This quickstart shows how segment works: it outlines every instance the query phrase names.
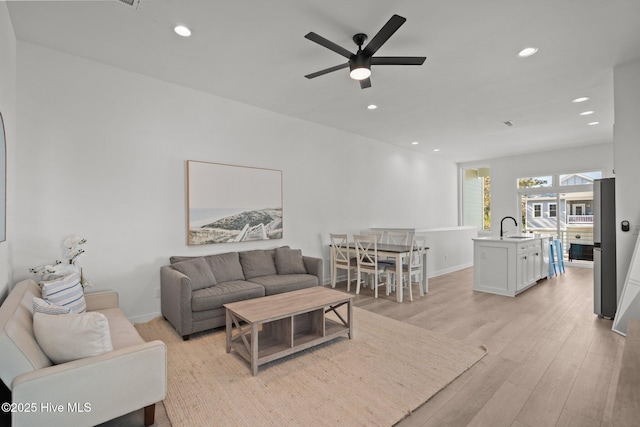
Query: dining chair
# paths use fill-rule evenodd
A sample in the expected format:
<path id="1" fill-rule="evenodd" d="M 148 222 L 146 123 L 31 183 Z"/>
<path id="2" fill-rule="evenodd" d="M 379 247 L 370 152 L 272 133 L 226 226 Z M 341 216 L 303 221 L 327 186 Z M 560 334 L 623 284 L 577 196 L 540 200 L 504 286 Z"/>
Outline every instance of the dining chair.
<path id="1" fill-rule="evenodd" d="M 375 236 L 377 243 L 386 243 L 387 237 L 387 232 L 384 230 L 370 230 L 365 233 L 362 233 L 371 236 Z"/>
<path id="2" fill-rule="evenodd" d="M 423 259 L 425 252 L 425 243 L 424 239 L 420 239 L 413 236 L 411 240 L 411 248 L 408 262 L 402 264 L 402 276 L 399 281 L 401 286 L 404 286 L 408 291 L 410 301 L 413 301 L 412 286 L 414 282 L 412 279 L 415 275 L 419 288 L 420 297 L 424 296 L 424 290 L 422 286 L 423 263 Z M 385 271 L 389 280 L 393 285 L 388 287 L 387 292 L 387 296 L 390 289 L 394 289 L 397 286 L 398 278 L 395 278 L 396 269 L 396 265 L 389 265 L 385 267 Z"/>
<path id="3" fill-rule="evenodd" d="M 369 235 L 353 235 L 356 249 L 357 269 L 357 279 L 356 294 L 359 294 L 362 274 L 373 275 L 374 281 L 373 285 L 374 291 L 374 297 L 378 299 L 378 289 L 381 284 L 380 275 L 385 275 L 385 264 L 378 264 L 377 243 L 375 236 Z"/>
<path id="4" fill-rule="evenodd" d="M 346 234 L 338 234 L 330 233 L 331 247 L 331 285 L 334 289 L 336 285 L 337 269 L 347 270 L 347 291 L 350 291 L 351 275 L 351 270 L 357 267 L 356 257 L 352 257 L 351 249 L 349 248 L 348 235 Z"/>
<path id="5" fill-rule="evenodd" d="M 409 232 L 395 231 L 388 231 L 386 235 L 387 240 L 384 242 L 393 245 L 409 245 Z M 395 266 L 395 257 L 388 257 L 383 261 L 388 264 Z"/>
<path id="6" fill-rule="evenodd" d="M 388 231 L 386 237 L 387 235 L 387 243 L 395 245 L 409 245 L 409 232 L 393 231 Z"/>

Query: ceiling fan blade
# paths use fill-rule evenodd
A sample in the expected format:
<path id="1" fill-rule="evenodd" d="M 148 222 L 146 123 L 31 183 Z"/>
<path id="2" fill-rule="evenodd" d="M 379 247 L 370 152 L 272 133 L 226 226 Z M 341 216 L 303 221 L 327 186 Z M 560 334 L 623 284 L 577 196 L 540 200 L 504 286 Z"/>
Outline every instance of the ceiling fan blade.
<path id="1" fill-rule="evenodd" d="M 361 89 L 365 89 L 371 87 L 371 83 L 370 78 L 367 78 L 363 80 L 360 80 L 360 83 Z"/>
<path id="2" fill-rule="evenodd" d="M 422 65 L 426 59 L 426 57 L 372 57 L 371 60 L 371 65 Z"/>
<path id="3" fill-rule="evenodd" d="M 324 47 L 333 51 L 349 59 L 352 55 L 352 53 L 346 49 L 313 32 L 309 32 L 309 33 L 305 35 L 305 38 L 317 43 Z"/>
<path id="4" fill-rule="evenodd" d="M 306 78 L 311 79 L 325 74 L 345 68 L 349 66 L 349 62 L 332 67 L 306 75 L 305 76 Z"/>
<path id="5" fill-rule="evenodd" d="M 377 50 L 403 25 L 406 20 L 406 18 L 394 14 L 390 19 L 375 36 L 371 40 L 364 49 L 363 52 L 365 55 L 370 57 L 374 55 Z"/>

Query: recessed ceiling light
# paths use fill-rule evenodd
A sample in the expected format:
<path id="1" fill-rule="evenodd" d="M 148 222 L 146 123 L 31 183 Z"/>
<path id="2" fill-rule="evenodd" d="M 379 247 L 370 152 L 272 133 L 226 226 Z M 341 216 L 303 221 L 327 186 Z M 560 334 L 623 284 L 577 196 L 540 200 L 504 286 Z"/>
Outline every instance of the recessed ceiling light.
<path id="1" fill-rule="evenodd" d="M 592 114 L 595 112 L 590 110 L 591 111 L 585 111 L 578 114 L 582 116 L 587 116 Z"/>
<path id="2" fill-rule="evenodd" d="M 528 47 L 523 49 L 518 53 L 519 58 L 520 57 L 522 57 L 522 58 L 531 56 L 537 53 L 538 52 L 538 48 L 536 47 Z"/>
<path id="3" fill-rule="evenodd" d="M 441 150 L 438 148 L 433 149 L 434 152 L 438 152 Z"/>
<path id="4" fill-rule="evenodd" d="M 367 106 L 367 109 L 372 110 L 377 109 L 378 107 L 378 106 L 374 104 L 371 104 Z"/>
<path id="5" fill-rule="evenodd" d="M 191 34 L 191 30 L 185 26 L 183 25 L 179 25 L 175 27 L 174 30 L 177 34 L 183 37 L 189 37 Z"/>
<path id="6" fill-rule="evenodd" d="M 600 123 L 599 121 L 595 121 L 593 122 L 589 122 L 587 125 L 591 126 L 596 125 Z"/>
<path id="7" fill-rule="evenodd" d="M 418 145 L 420 143 L 416 141 L 414 141 L 410 144 L 414 145 Z"/>
<path id="8" fill-rule="evenodd" d="M 580 97 L 573 100 L 571 101 L 574 103 L 581 103 L 589 100 L 591 98 L 587 97 Z"/>

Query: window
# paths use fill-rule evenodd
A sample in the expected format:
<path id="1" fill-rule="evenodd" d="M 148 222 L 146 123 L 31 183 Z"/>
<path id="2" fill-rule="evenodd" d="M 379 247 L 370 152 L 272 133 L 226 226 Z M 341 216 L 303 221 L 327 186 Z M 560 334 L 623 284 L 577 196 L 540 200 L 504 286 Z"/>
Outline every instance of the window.
<path id="1" fill-rule="evenodd" d="M 471 167 L 462 169 L 462 221 L 462 225 L 469 226 L 475 226 L 481 231 L 486 231 L 490 230 L 491 215 L 490 214 L 490 169 L 487 167 Z"/>
<path id="2" fill-rule="evenodd" d="M 524 188 L 529 188 L 552 187 L 552 176 L 540 176 L 538 177 L 533 177 L 519 178 L 517 182 L 517 188 L 521 189 Z"/>
<path id="3" fill-rule="evenodd" d="M 602 172 L 599 171 L 595 172 L 585 172 L 569 174 L 563 174 L 559 176 L 560 186 L 579 185 L 589 185 L 593 184 L 593 180 L 602 178 Z"/>
<path id="4" fill-rule="evenodd" d="M 574 245 L 593 245 L 593 181 L 602 177 L 602 172 L 594 171 L 590 172 L 568 173 L 518 178 L 516 191 L 521 209 L 523 231 L 554 235 L 562 241 L 563 251 L 563 256 L 568 260 L 569 249 Z"/>
<path id="5" fill-rule="evenodd" d="M 533 207 L 534 218 L 538 218 L 542 217 L 542 205 L 540 204 L 534 204 Z"/>

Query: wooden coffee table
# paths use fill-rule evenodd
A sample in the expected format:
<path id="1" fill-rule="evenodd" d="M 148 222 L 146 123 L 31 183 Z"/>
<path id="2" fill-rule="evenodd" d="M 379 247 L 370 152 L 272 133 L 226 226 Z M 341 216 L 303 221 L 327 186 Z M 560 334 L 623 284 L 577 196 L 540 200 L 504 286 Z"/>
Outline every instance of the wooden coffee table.
<path id="1" fill-rule="evenodd" d="M 280 294 L 225 304 L 226 312 L 226 352 L 230 353 L 232 348 L 250 364 L 252 374 L 257 376 L 258 366 L 342 336 L 353 338 L 352 295 L 319 286 Z M 347 304 L 347 319 L 337 312 L 337 308 Z M 335 312 L 339 322 L 325 317 L 328 312 Z"/>

